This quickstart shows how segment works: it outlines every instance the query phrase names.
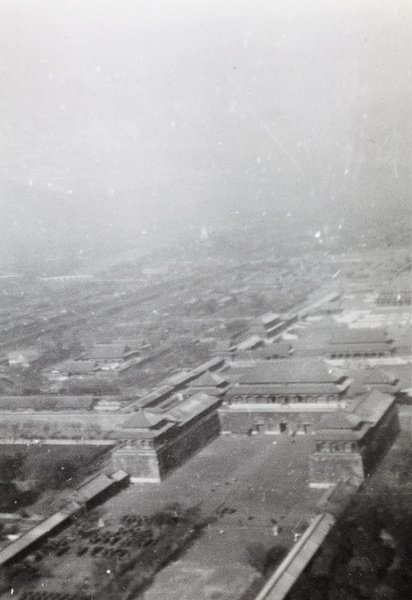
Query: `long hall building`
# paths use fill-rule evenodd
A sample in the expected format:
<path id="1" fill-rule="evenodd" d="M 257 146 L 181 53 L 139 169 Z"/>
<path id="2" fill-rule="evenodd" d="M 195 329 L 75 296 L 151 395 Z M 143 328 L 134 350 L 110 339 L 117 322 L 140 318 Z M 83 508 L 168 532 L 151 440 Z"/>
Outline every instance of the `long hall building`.
<path id="1" fill-rule="evenodd" d="M 350 378 L 341 370 L 331 367 L 321 360 L 307 359 L 286 360 L 280 361 L 265 361 L 256 366 L 246 367 L 231 367 L 224 375 L 232 384 L 225 394 L 223 404 L 219 410 L 222 433 L 253 433 L 262 432 L 276 434 L 286 432 L 305 433 L 314 432 L 322 415 L 335 410 L 346 402 L 346 395 L 351 383 Z"/>

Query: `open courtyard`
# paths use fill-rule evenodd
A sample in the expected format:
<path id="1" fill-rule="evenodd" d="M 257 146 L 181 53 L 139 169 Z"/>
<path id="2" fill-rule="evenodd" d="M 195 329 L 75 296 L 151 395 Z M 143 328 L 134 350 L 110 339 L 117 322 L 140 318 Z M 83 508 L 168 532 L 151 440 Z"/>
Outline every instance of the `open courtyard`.
<path id="1" fill-rule="evenodd" d="M 150 514 L 176 502 L 189 506 L 200 505 L 204 516 L 222 514 L 222 509 L 231 509 L 206 527 L 201 534 L 180 557 L 157 574 L 152 586 L 140 597 L 149 600 L 166 597 L 170 600 L 199 598 L 199 600 L 215 598 L 230 600 L 240 597 L 260 574 L 247 563 L 246 555 L 249 544 L 260 544 L 267 550 L 276 545 L 289 549 L 305 527 L 317 513 L 317 503 L 322 495 L 321 491 L 308 489 L 308 457 L 313 448 L 313 438 L 309 436 L 297 436 L 294 442 L 291 436 L 221 436 L 159 485 L 135 484 L 107 502 L 104 507 L 107 518 L 115 520 L 128 513 Z M 280 532 L 274 536 L 272 520 L 277 520 Z"/>

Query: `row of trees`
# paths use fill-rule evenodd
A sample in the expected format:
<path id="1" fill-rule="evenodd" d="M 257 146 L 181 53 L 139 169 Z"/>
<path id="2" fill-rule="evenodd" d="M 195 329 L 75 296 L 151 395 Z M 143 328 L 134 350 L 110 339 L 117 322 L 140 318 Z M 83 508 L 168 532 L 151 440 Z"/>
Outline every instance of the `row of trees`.
<path id="1" fill-rule="evenodd" d="M 0 455 L 0 512 L 15 512 L 36 501 L 45 490 L 59 490 L 76 485 L 85 473 L 86 467 L 90 460 L 86 455 L 67 455 L 63 457 L 55 453 L 43 453 L 22 451 L 14 454 Z"/>
<path id="2" fill-rule="evenodd" d="M 410 481 L 392 485 L 367 486 L 363 491 L 356 495 L 353 501 L 338 521 L 337 525 L 308 570 L 301 577 L 290 596 L 290 600 L 357 600 L 410 600 L 412 587 L 412 485 Z"/>

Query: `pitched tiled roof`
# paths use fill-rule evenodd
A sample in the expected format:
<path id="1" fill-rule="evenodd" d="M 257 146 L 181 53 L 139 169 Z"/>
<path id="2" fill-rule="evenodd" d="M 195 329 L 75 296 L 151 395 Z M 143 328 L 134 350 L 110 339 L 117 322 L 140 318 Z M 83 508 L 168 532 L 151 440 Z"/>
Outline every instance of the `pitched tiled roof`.
<path id="1" fill-rule="evenodd" d="M 330 342 L 332 344 L 365 344 L 388 343 L 388 338 L 384 329 L 376 328 L 358 328 L 338 327 L 333 333 Z"/>
<path id="2" fill-rule="evenodd" d="M 257 384 L 247 385 L 245 384 L 235 385 L 228 389 L 226 395 L 230 396 L 241 395 L 283 395 L 287 396 L 294 395 L 327 395 L 336 394 L 344 390 L 345 386 L 336 385 L 333 381 L 329 383 L 295 383 L 285 384 L 281 383 Z"/>
<path id="3" fill-rule="evenodd" d="M 223 386 L 228 384 L 227 380 L 220 376 L 211 372 L 207 371 L 198 378 L 191 383 L 191 387 L 210 387 Z"/>
<path id="4" fill-rule="evenodd" d="M 359 417 L 364 421 L 367 421 L 374 424 L 378 422 L 389 408 L 395 403 L 395 399 L 392 395 L 383 393 L 378 390 L 373 390 L 368 394 L 353 405 L 352 405 L 351 410 L 353 414 Z"/>
<path id="5" fill-rule="evenodd" d="M 164 385 L 145 395 L 139 399 L 135 404 L 142 407 L 150 406 L 154 406 L 160 403 L 165 399 L 171 396 L 174 390 L 172 386 L 168 385 Z"/>
<path id="6" fill-rule="evenodd" d="M 280 315 L 276 313 L 271 312 L 267 312 L 257 318 L 257 321 L 262 323 L 266 325 L 271 323 L 275 320 L 278 320 L 280 317 Z"/>
<path id="7" fill-rule="evenodd" d="M 368 368 L 348 369 L 347 373 L 352 381 L 348 394 L 350 397 L 354 397 L 365 394 L 373 388 L 376 387 L 381 391 L 389 393 L 396 393 L 400 388 L 399 381 L 396 376 L 376 368 Z"/>
<path id="8" fill-rule="evenodd" d="M 173 419 L 181 423 L 189 421 L 198 415 L 199 415 L 213 406 L 218 406 L 222 401 L 203 392 L 198 392 L 171 409 L 168 413 Z"/>
<path id="9" fill-rule="evenodd" d="M 378 383 L 383 383 L 391 385 L 395 385 L 399 381 L 397 377 L 391 373 L 382 370 L 377 368 L 370 368 L 365 370 L 364 382 L 369 384 Z"/>
<path id="10" fill-rule="evenodd" d="M 237 351 L 250 350 L 262 345 L 263 345 L 263 341 L 262 338 L 256 335 L 253 335 L 238 344 L 237 345 Z"/>
<path id="11" fill-rule="evenodd" d="M 129 350 L 128 346 L 123 343 L 114 343 L 112 344 L 97 344 L 92 348 L 88 354 L 88 358 L 93 359 L 106 360 L 122 358 Z"/>
<path id="12" fill-rule="evenodd" d="M 336 382 L 344 377 L 343 371 L 331 367 L 323 361 L 312 359 L 285 359 L 285 360 L 273 362 L 264 361 L 257 366 L 249 368 L 240 379 L 240 383 L 247 384 L 294 383 L 319 383 Z"/>
<path id="13" fill-rule="evenodd" d="M 130 429 L 150 429 L 154 427 L 164 420 L 166 425 L 167 419 L 163 416 L 161 416 L 141 410 L 136 412 L 128 419 L 124 423 L 122 427 Z"/>
<path id="14" fill-rule="evenodd" d="M 216 342 L 214 350 L 216 352 L 220 351 L 222 352 L 229 351 L 231 347 L 231 345 L 229 341 L 226 340 L 222 341 L 220 340 Z"/>
<path id="15" fill-rule="evenodd" d="M 113 481 L 108 477 L 102 473 L 92 478 L 90 481 L 89 481 L 77 489 L 73 494 L 73 499 L 77 502 L 81 503 L 86 501 L 92 498 L 100 493 L 105 491 L 113 485 Z"/>
<path id="16" fill-rule="evenodd" d="M 326 350 L 328 354 L 343 354 L 347 353 L 354 354 L 368 354 L 387 353 L 391 351 L 393 345 L 389 343 L 380 342 L 374 343 L 371 342 L 367 343 L 345 343 L 333 343 L 329 344 Z"/>
<path id="17" fill-rule="evenodd" d="M 95 370 L 96 366 L 96 360 L 75 360 L 70 362 L 66 365 L 66 369 L 69 374 L 82 374 L 91 372 Z"/>
<path id="18" fill-rule="evenodd" d="M 288 356 L 293 349 L 290 343 L 283 341 L 284 342 L 279 342 L 267 345 L 260 349 L 260 354 L 265 357 L 278 356 Z"/>
<path id="19" fill-rule="evenodd" d="M 357 441 L 362 440 L 367 432 L 371 427 L 371 423 L 363 423 L 359 429 L 320 429 L 316 431 L 315 436 L 315 440 L 320 441 L 329 441 L 333 442 L 344 441 Z"/>
<path id="20" fill-rule="evenodd" d="M 349 413 L 343 410 L 339 410 L 334 413 L 329 414 L 324 416 L 320 421 L 319 425 L 319 429 L 339 429 L 337 430 L 353 429 L 357 428 L 362 421 L 360 417 L 355 414 Z"/>
<path id="21" fill-rule="evenodd" d="M 34 396 L 0 396 L 0 410 L 15 411 L 31 410 L 40 411 L 53 411 L 90 410 L 90 409 L 96 397 L 89 395 L 74 396 L 44 395 L 36 395 Z M 115 399 L 118 400 L 118 397 L 104 397 L 111 400 Z"/>
<path id="22" fill-rule="evenodd" d="M 347 371 L 348 376 L 356 381 L 364 383 L 394 384 L 398 379 L 392 374 L 386 372 L 378 368 L 373 367 L 357 368 L 349 368 Z"/>
<path id="23" fill-rule="evenodd" d="M 183 384 L 188 382 L 191 378 L 191 374 L 186 371 L 183 370 L 171 376 L 166 380 L 168 385 L 175 386 Z"/>

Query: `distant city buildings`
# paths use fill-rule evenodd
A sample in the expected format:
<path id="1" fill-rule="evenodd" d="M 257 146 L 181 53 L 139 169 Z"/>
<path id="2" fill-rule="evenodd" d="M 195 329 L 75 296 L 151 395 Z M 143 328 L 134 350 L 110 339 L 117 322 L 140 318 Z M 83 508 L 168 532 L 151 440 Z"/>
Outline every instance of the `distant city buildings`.
<path id="1" fill-rule="evenodd" d="M 260 335 L 268 339 L 270 339 L 280 334 L 289 324 L 283 320 L 279 314 L 269 312 L 262 315 L 256 319 L 254 323 L 250 326 L 249 331 L 256 335 Z"/>
<path id="2" fill-rule="evenodd" d="M 383 415 L 365 416 L 366 407 L 374 401 L 383 406 L 399 392 L 399 379 L 376 368 L 352 368 L 347 371 L 333 366 L 321 358 L 298 357 L 292 358 L 293 348 L 290 342 L 278 338 L 279 332 L 315 311 L 336 303 L 340 296 L 334 292 L 287 316 L 269 312 L 255 319 L 235 343 L 219 341 L 214 350 L 215 357 L 193 369 L 181 371 L 165 379 L 152 391 L 142 395 L 130 389 L 128 395 L 100 395 L 97 387 L 95 395 L 42 396 L 12 399 L 4 397 L 0 409 L 20 411 L 32 406 L 35 412 L 29 427 L 20 427 L 11 414 L 4 420 L 1 435 L 12 439 L 36 436 L 40 439 L 81 439 L 85 443 L 113 445 L 112 459 L 115 468 L 127 471 L 133 481 L 158 481 L 219 434 L 315 434 L 316 443 L 319 435 L 326 437 L 311 459 L 312 484 L 333 483 L 332 471 L 326 465 L 335 464 L 342 453 L 344 465 L 349 462 L 359 476 L 367 469 L 365 448 L 373 445 L 371 434 L 366 435 L 366 429 L 378 432 Z M 77 359 L 69 359 L 46 369 L 44 373 L 50 384 L 57 386 L 115 378 L 133 366 L 141 367 L 151 358 L 143 341 L 132 341 L 94 344 Z M 364 329 L 336 327 L 325 352 L 329 357 L 391 355 L 394 350 L 394 343 L 382 328 Z M 348 442 L 341 452 L 331 452 L 334 458 L 322 459 L 325 448 L 337 448 L 336 432 Z M 361 403 L 368 428 L 359 431 Z M 394 412 L 394 400 L 387 405 Z M 325 475 L 321 471 L 321 465 L 325 465 Z M 372 394 L 367 401 L 364 394 Z"/>
<path id="3" fill-rule="evenodd" d="M 71 384 L 76 382 L 80 383 L 100 379 L 113 380 L 133 367 L 141 366 L 151 360 L 150 355 L 146 354 L 142 355 L 142 346 L 139 342 L 135 345 L 132 343 L 112 343 L 110 344 L 96 344 L 88 351 L 83 353 L 81 358 L 75 359 L 69 359 L 45 369 L 43 373 L 46 379 L 57 391 L 65 385 Z"/>
<path id="4" fill-rule="evenodd" d="M 392 291 L 384 291 L 380 292 L 376 300 L 377 306 L 411 306 L 411 298 L 412 294 L 410 290 L 406 290 L 396 291 L 390 290 Z"/>

